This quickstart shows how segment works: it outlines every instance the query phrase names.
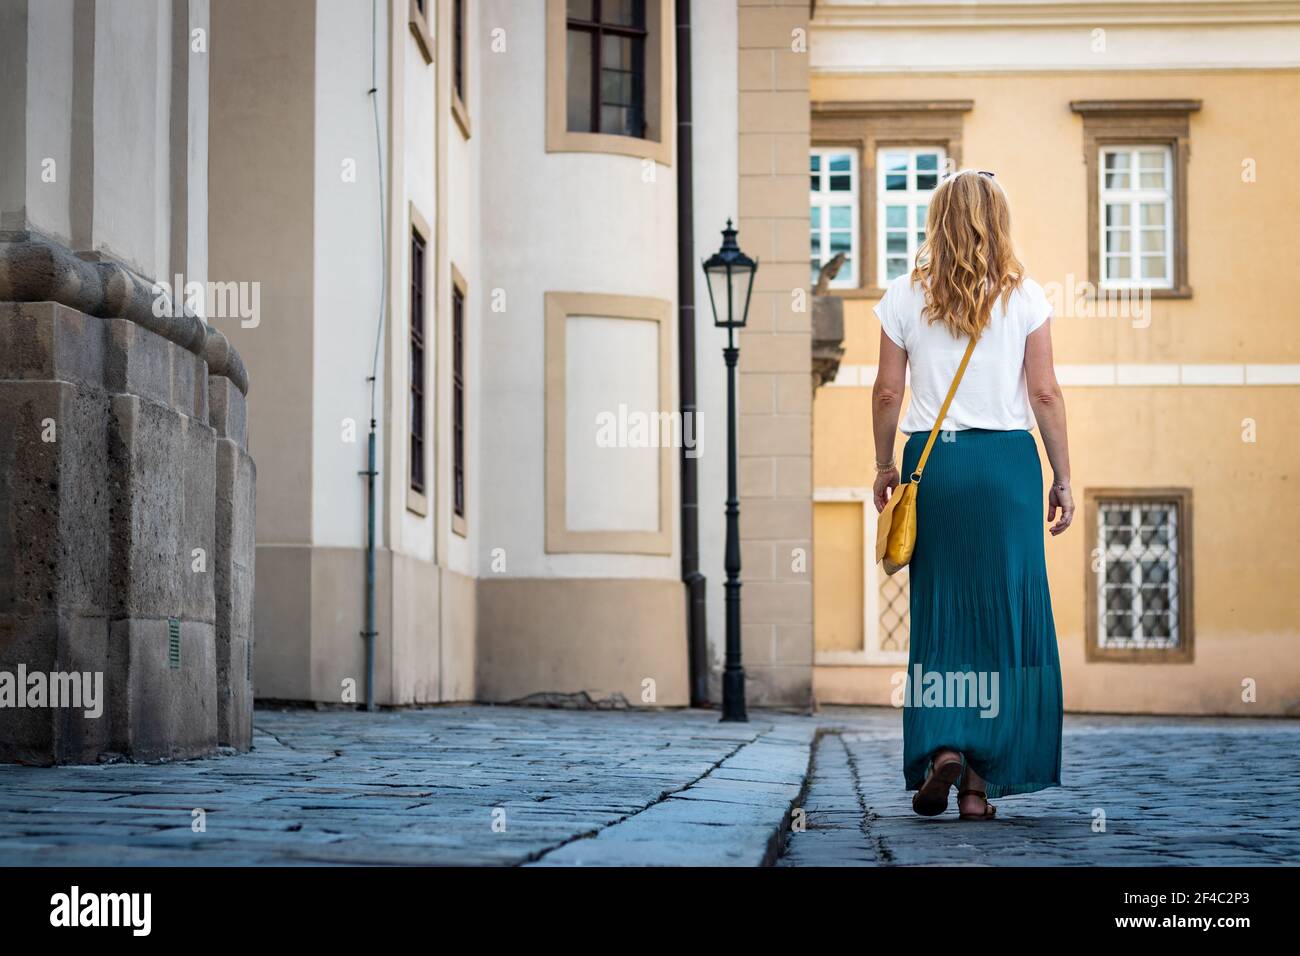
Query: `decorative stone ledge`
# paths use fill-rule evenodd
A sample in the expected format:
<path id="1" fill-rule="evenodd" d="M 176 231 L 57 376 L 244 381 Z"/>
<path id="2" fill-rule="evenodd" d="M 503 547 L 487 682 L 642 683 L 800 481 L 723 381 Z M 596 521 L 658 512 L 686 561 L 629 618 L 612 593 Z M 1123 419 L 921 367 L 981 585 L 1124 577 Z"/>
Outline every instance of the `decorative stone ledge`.
<path id="1" fill-rule="evenodd" d="M 834 380 L 845 351 L 842 344 L 844 335 L 843 299 L 832 296 L 813 296 L 812 301 L 812 369 L 814 389 Z"/>
<path id="2" fill-rule="evenodd" d="M 813 390 L 834 380 L 844 354 L 843 341 L 844 335 L 843 302 L 841 298 L 828 294 L 829 285 L 845 262 L 845 253 L 839 253 L 821 268 L 812 294 L 812 340 L 811 345 Z"/>
<path id="3" fill-rule="evenodd" d="M 120 318 L 129 320 L 205 359 L 211 374 L 230 379 L 245 396 L 248 389 L 247 373 L 241 358 L 226 336 L 187 309 L 180 316 L 174 316 L 170 298 L 162 316 L 154 314 L 157 297 L 152 283 L 113 260 L 81 258 L 65 246 L 34 231 L 0 231 L 0 302 L 55 302 L 98 318 Z"/>

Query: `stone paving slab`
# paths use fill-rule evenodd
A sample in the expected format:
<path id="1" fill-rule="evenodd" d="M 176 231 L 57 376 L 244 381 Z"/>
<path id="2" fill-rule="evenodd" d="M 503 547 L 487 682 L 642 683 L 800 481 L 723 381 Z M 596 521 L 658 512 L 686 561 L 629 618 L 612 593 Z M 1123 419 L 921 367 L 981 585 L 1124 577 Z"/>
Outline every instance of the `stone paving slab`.
<path id="1" fill-rule="evenodd" d="M 772 730 L 725 759 L 715 771 L 623 822 L 600 831 L 591 838 L 573 841 L 542 856 L 535 866 L 627 866 L 631 865 L 762 866 L 775 861 L 781 829 L 802 793 L 817 727 L 816 720 L 795 718 L 778 723 Z"/>
<path id="2" fill-rule="evenodd" d="M 784 843 L 781 865 L 1272 865 L 1300 863 L 1300 780 L 1291 770 L 1300 754 L 1300 721 L 1068 716 L 1066 720 L 1064 787 L 1000 800 L 997 824 L 959 824 L 954 811 L 934 820 L 913 816 L 901 772 L 901 714 L 889 708 L 828 708 L 811 717 L 760 711 L 746 724 L 721 724 L 711 711 L 589 712 L 478 706 L 378 713 L 258 710 L 255 748 L 250 754 L 167 764 L 34 768 L 0 765 L 0 865 L 639 865 L 757 866 L 772 863 Z M 807 830 L 779 837 L 792 807 L 806 812 Z M 195 807 L 206 813 L 206 832 L 190 828 Z"/>
<path id="3" fill-rule="evenodd" d="M 1300 777 L 1293 769 L 1300 754 L 1300 721 L 1181 718 L 1066 716 L 1063 746 L 1063 787 L 998 799 L 998 820 L 990 824 L 958 822 L 953 794 L 946 815 L 924 819 L 910 812 L 911 793 L 902 788 L 900 717 L 895 711 L 863 710 L 842 713 L 838 733 L 824 734 L 816 749 L 812 777 L 804 803 L 808 829 L 788 836 L 782 866 L 959 865 L 1145 866 L 1156 865 L 1300 865 Z M 835 725 L 834 711 L 819 716 L 828 727 Z"/>
<path id="4" fill-rule="evenodd" d="M 333 864 L 518 865 L 540 860 L 551 866 L 586 861 L 586 853 L 564 849 L 615 829 L 620 839 L 600 849 L 606 862 L 665 864 L 712 862 L 754 865 L 773 852 L 781 823 L 803 784 L 816 720 L 775 713 L 753 713 L 748 724 L 721 723 L 708 711 L 590 712 L 475 706 L 376 713 L 257 710 L 254 750 L 248 754 L 166 764 L 41 768 L 0 765 L 0 865 L 328 865 Z M 195 808 L 204 809 L 206 831 L 195 833 L 191 825 Z"/>

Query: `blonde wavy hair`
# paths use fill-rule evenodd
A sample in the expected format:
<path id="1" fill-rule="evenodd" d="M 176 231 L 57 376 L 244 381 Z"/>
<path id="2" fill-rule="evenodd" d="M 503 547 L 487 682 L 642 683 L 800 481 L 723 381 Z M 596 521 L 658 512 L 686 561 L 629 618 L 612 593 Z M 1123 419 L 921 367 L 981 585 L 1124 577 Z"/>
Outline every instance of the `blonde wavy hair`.
<path id="1" fill-rule="evenodd" d="M 912 280 L 921 283 L 925 291 L 925 317 L 932 323 L 943 323 L 956 338 L 979 334 L 989 323 L 993 306 L 1000 298 L 1004 306 L 1010 294 L 1022 284 L 1024 268 L 1016 257 L 1010 235 L 1010 211 L 1006 195 L 990 174 L 974 170 L 963 170 L 944 179 L 933 193 L 928 210 L 926 237 L 917 254 Z"/>

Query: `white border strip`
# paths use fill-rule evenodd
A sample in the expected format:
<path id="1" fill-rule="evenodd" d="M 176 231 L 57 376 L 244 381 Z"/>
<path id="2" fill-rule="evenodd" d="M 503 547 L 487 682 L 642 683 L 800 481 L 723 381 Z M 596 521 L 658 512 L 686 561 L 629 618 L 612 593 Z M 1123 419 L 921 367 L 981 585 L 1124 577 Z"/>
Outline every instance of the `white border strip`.
<path id="1" fill-rule="evenodd" d="M 1291 385 L 1300 384 L 1300 365 L 1273 365 L 1259 364 L 1245 366 L 1245 379 L 1247 385 Z"/>

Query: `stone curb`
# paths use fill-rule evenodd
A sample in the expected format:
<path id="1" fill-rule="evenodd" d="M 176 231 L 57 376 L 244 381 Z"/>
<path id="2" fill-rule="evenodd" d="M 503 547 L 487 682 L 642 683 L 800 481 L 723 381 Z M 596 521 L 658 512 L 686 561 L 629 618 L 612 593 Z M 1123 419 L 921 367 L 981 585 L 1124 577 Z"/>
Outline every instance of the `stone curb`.
<path id="1" fill-rule="evenodd" d="M 805 796 L 814 744 L 821 731 L 815 718 L 778 718 L 770 727 L 690 785 L 590 837 L 574 840 L 546 853 L 528 866 L 718 866 L 751 867 L 770 866 L 775 862 L 792 813 Z"/>

